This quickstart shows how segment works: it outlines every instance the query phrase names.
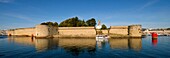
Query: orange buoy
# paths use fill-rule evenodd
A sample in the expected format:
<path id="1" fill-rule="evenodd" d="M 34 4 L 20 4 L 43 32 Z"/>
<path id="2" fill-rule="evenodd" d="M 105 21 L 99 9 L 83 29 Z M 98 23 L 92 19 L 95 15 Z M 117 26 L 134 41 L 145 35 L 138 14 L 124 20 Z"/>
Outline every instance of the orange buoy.
<path id="1" fill-rule="evenodd" d="M 152 38 L 158 38 L 158 34 L 155 32 L 152 33 Z"/>

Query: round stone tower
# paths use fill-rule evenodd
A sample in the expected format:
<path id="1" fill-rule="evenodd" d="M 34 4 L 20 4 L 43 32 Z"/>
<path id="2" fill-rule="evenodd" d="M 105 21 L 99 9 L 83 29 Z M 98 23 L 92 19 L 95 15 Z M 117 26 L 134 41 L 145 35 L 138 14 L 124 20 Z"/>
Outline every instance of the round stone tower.
<path id="1" fill-rule="evenodd" d="M 141 25 L 132 25 L 128 26 L 128 32 L 129 36 L 134 37 L 141 37 L 142 36 Z"/>
<path id="2" fill-rule="evenodd" d="M 49 36 L 49 27 L 46 25 L 37 25 L 35 29 L 36 29 L 36 37 L 45 37 Z"/>

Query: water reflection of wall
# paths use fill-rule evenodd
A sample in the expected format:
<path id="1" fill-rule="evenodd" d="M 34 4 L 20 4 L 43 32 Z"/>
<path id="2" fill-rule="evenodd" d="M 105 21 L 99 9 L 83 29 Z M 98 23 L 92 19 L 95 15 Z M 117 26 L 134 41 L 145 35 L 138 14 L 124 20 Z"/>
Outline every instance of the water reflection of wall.
<path id="1" fill-rule="evenodd" d="M 31 39 L 31 37 L 8 37 L 8 41 L 10 42 L 14 42 L 19 44 L 28 45 L 34 45 L 35 44 L 34 39 Z"/>
<path id="2" fill-rule="evenodd" d="M 142 46 L 142 39 L 140 38 L 130 38 L 129 40 L 129 44 L 130 48 L 136 51 L 137 51 L 141 50 Z"/>
<path id="3" fill-rule="evenodd" d="M 42 51 L 48 49 L 48 48 L 51 43 L 48 41 L 51 41 L 51 39 L 37 39 L 35 40 L 36 44 L 35 42 L 35 47 L 37 51 Z"/>
<path id="4" fill-rule="evenodd" d="M 68 53 L 69 53 L 75 56 L 79 55 L 81 53 L 86 52 L 90 53 L 88 54 L 91 55 L 95 54 L 96 50 L 96 40 L 93 38 L 61 38 L 45 39 L 31 39 L 31 37 L 10 37 L 9 36 L 8 41 L 11 42 L 17 43 L 25 45 L 30 45 L 35 46 L 35 47 L 37 51 L 38 52 L 45 51 L 51 49 L 55 49 L 59 47 L 63 49 Z M 115 49 L 132 49 L 136 51 L 140 51 L 142 47 L 142 39 L 140 38 L 121 38 L 116 39 L 109 39 L 110 48 Z M 109 43 L 105 43 L 99 42 L 98 46 L 99 45 L 101 45 L 97 47 L 99 48 L 102 48 L 106 46 L 103 46 L 108 44 Z"/>
<path id="5" fill-rule="evenodd" d="M 78 54 L 84 51 L 86 51 L 90 53 L 91 54 L 95 53 L 96 40 L 94 39 L 79 39 L 71 38 L 73 39 L 61 38 L 63 39 L 59 39 L 59 46 L 62 48 L 64 48 L 66 52 L 70 53 L 75 56 L 80 55 Z"/>
<path id="6" fill-rule="evenodd" d="M 139 51 L 142 47 L 142 39 L 140 38 L 120 38 L 122 39 L 118 38 L 116 39 L 109 39 L 110 47 L 113 49 L 130 49 L 128 48 L 135 50 L 135 51 Z"/>
<path id="7" fill-rule="evenodd" d="M 124 38 L 126 39 L 109 39 L 110 47 L 114 49 L 128 49 L 128 39 Z"/>
<path id="8" fill-rule="evenodd" d="M 25 46 L 30 45 L 35 46 L 35 47 L 38 53 L 39 52 L 44 51 L 50 49 L 59 47 L 58 46 L 58 39 L 57 38 L 49 39 L 37 39 L 33 38 L 33 39 L 30 37 L 8 37 L 8 41 L 11 42 L 13 42 L 18 44 L 27 45 Z"/>
<path id="9" fill-rule="evenodd" d="M 57 39 L 53 38 L 55 39 L 36 39 L 35 42 L 35 47 L 38 52 L 39 52 L 51 49 L 59 47 L 58 46 L 58 39 L 56 38 Z"/>

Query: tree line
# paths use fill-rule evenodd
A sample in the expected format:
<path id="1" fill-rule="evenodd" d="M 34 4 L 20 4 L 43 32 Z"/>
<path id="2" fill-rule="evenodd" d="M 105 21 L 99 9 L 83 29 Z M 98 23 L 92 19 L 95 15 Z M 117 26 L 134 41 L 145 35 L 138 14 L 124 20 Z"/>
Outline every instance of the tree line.
<path id="1" fill-rule="evenodd" d="M 59 27 L 81 27 L 94 26 L 96 25 L 96 20 L 93 18 L 90 19 L 86 21 L 84 20 L 82 20 L 77 17 L 72 17 L 74 18 L 70 18 L 64 21 L 59 24 Z"/>
<path id="2" fill-rule="evenodd" d="M 96 19 L 94 18 L 92 18 L 86 21 L 84 19 L 82 20 L 77 17 L 72 17 L 74 18 L 70 18 L 63 21 L 59 24 L 56 22 L 44 22 L 40 24 L 43 25 L 53 26 L 60 27 L 96 27 L 94 26 L 98 23 L 96 23 Z M 103 29 L 107 29 L 107 28 L 103 23 L 102 28 Z"/>

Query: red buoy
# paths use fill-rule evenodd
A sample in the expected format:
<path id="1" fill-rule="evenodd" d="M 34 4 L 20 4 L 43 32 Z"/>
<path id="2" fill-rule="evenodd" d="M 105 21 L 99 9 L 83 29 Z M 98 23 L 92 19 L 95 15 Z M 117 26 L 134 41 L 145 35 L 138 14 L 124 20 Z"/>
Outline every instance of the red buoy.
<path id="1" fill-rule="evenodd" d="M 152 43 L 155 47 L 156 46 L 158 42 L 157 38 L 152 38 Z"/>
<path id="2" fill-rule="evenodd" d="M 152 38 L 158 38 L 158 34 L 155 32 L 152 33 Z"/>

